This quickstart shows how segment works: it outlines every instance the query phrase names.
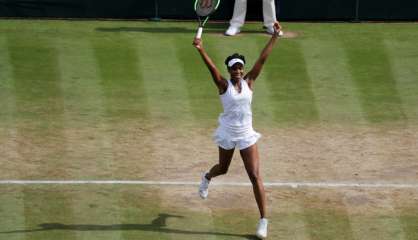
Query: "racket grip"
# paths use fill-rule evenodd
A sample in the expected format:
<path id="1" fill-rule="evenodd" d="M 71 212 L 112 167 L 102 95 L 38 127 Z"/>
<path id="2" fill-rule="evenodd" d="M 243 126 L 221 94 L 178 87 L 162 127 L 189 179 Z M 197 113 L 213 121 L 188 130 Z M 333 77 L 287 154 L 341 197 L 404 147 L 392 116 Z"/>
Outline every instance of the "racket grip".
<path id="1" fill-rule="evenodd" d="M 196 37 L 197 39 L 201 39 L 202 34 L 203 30 L 203 28 L 201 27 L 199 27 L 197 32 Z"/>

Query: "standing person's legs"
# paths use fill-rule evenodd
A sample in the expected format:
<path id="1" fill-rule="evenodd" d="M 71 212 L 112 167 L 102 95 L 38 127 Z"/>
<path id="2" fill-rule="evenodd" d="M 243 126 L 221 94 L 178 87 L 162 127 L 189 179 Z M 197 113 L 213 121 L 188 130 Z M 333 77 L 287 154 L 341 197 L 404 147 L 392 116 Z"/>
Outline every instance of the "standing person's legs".
<path id="1" fill-rule="evenodd" d="M 259 172 L 259 157 L 257 145 L 253 143 L 253 145 L 247 148 L 239 151 L 243 160 L 245 168 L 253 186 L 253 190 L 255 197 L 260 213 L 261 218 L 265 218 L 266 212 L 266 201 L 265 192 L 262 179 Z"/>
<path id="2" fill-rule="evenodd" d="M 239 28 L 243 26 L 245 21 L 247 6 L 247 0 L 235 0 L 233 15 L 232 19 L 230 21 L 230 25 Z"/>
<path id="3" fill-rule="evenodd" d="M 221 175 L 226 174 L 230 165 L 233 156 L 234 150 L 235 149 L 227 150 L 220 147 L 219 148 L 219 163 L 213 166 L 210 170 L 206 175 L 207 180 L 211 180 L 211 178 Z"/>
<path id="4" fill-rule="evenodd" d="M 275 0 L 263 0 L 263 12 L 264 26 L 268 28 L 273 28 L 274 23 L 277 21 L 276 16 Z"/>
<path id="5" fill-rule="evenodd" d="M 247 5 L 247 0 L 235 0 L 234 7 L 233 16 L 231 20 L 230 21 L 230 26 L 225 33 L 227 35 L 231 36 L 235 35 L 240 32 L 240 28 L 244 25 L 246 15 Z"/>

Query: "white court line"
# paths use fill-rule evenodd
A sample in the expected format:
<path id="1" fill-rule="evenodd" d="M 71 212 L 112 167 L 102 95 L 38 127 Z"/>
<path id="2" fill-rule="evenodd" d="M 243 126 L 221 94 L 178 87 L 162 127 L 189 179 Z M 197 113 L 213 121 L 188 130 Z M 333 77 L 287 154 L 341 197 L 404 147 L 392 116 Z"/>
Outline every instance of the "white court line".
<path id="1" fill-rule="evenodd" d="M 185 185 L 199 185 L 199 182 L 183 181 L 151 181 L 129 180 L 0 180 L 0 185 L 32 185 L 45 184 L 68 185 L 99 184 L 98 185 L 104 184 L 142 185 L 176 185 L 180 186 Z M 290 187 L 295 188 L 299 187 L 318 188 L 418 188 L 418 183 L 403 184 L 399 183 L 366 183 L 344 182 L 265 182 L 264 185 L 270 187 Z M 212 185 L 223 186 L 251 186 L 251 182 L 213 182 Z"/>

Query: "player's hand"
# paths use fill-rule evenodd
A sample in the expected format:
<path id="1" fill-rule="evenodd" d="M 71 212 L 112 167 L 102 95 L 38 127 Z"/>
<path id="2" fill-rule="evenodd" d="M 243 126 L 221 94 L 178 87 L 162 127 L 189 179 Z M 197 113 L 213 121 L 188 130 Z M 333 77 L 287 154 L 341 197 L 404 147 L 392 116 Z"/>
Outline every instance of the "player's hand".
<path id="1" fill-rule="evenodd" d="M 193 42 L 193 46 L 194 45 L 196 49 L 201 50 L 203 48 L 202 44 L 202 40 L 197 38 L 195 38 Z"/>
<path id="2" fill-rule="evenodd" d="M 207 8 L 211 7 L 211 2 L 213 1 L 206 0 L 202 0 L 201 5 L 202 8 Z"/>
<path id="3" fill-rule="evenodd" d="M 281 33 L 282 28 L 279 22 L 277 21 L 276 21 L 273 26 L 275 32 L 274 33 L 275 36 L 279 36 L 280 31 Z"/>

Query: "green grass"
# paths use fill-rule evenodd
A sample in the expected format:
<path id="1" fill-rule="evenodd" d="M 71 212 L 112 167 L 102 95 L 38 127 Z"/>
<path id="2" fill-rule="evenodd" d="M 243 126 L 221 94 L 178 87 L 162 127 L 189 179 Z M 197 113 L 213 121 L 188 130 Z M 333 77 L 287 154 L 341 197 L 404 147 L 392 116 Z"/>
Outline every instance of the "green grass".
<path id="1" fill-rule="evenodd" d="M 224 203 L 223 208 L 217 207 L 215 203 L 222 194 L 217 193 L 223 188 L 213 191 L 214 199 L 209 199 L 202 203 L 200 199 L 190 198 L 189 193 L 177 195 L 176 199 L 162 199 L 164 191 L 179 191 L 180 187 L 110 186 L 25 186 L 6 187 L 2 186 L 1 202 L 2 223 L 0 227 L 0 239 L 169 239 L 254 239 L 253 232 L 257 221 L 254 210 L 238 199 L 236 203 Z M 335 208 L 334 201 L 339 201 L 339 198 L 327 197 L 317 191 L 311 191 L 309 196 L 302 193 L 306 190 L 283 190 L 284 196 L 280 192 L 270 195 L 272 213 L 270 217 L 270 238 L 323 240 L 340 239 L 401 239 L 412 240 L 416 238 L 417 214 L 416 205 L 404 205 L 399 210 L 400 216 L 390 214 L 391 210 L 383 205 L 369 202 L 371 208 L 380 208 L 380 213 L 365 212 L 354 215 L 348 214 L 345 208 Z M 229 194 L 234 195 L 242 191 L 250 193 L 250 188 L 230 190 Z M 363 193 L 361 194 L 378 199 L 383 194 Z M 194 194 L 194 187 L 182 187 Z M 348 204 L 346 208 L 357 206 Z M 290 205 L 285 204 L 292 201 Z M 354 225 L 351 221 L 356 221 Z"/>
<path id="2" fill-rule="evenodd" d="M 144 86 L 144 80 L 141 69 L 139 67 L 140 62 L 145 60 L 138 56 L 134 44 L 134 40 L 124 36 L 119 36 L 111 39 L 106 38 L 104 39 L 92 38 L 90 42 L 94 53 L 94 57 L 97 62 L 96 66 L 98 70 L 100 80 L 99 84 L 102 88 L 104 93 L 104 100 L 105 110 L 109 117 L 116 116 L 121 119 L 129 118 L 144 119 L 148 117 L 149 111 L 146 100 L 146 92 Z"/>
<path id="3" fill-rule="evenodd" d="M 35 120 L 42 123 L 43 116 L 48 112 L 48 118 L 56 118 L 55 124 L 59 124 L 62 106 L 67 89 L 61 89 L 59 84 L 71 82 L 93 88 L 100 87 L 102 109 L 109 120 L 122 121 L 126 119 L 190 123 L 192 119 L 200 124 L 211 126 L 221 110 L 215 89 L 208 73 L 191 43 L 194 33 L 194 23 L 104 22 L 26 21 L 3 20 L 0 24 L 2 35 L 2 52 L 7 53 L 2 59 L 1 66 L 10 70 L 11 81 L 2 81 L 1 95 L 3 100 L 9 101 L 4 88 L 13 89 L 16 100 L 17 120 Z M 418 90 L 416 65 L 418 61 L 417 50 L 411 44 L 418 35 L 415 24 L 326 24 L 290 23 L 284 27 L 301 35 L 297 38 L 280 40 L 267 63 L 260 80 L 264 86 L 257 89 L 254 102 L 255 122 L 283 127 L 297 123 L 308 124 L 324 121 L 341 123 L 347 118 L 349 123 L 417 123 L 417 97 L 414 93 Z M 236 38 L 221 37 L 222 27 L 208 28 L 204 37 L 204 44 L 226 77 L 223 60 L 227 55 L 237 51 L 247 55 L 249 69 L 268 39 L 266 35 L 245 33 L 259 31 L 259 24 L 247 24 L 243 35 Z M 353 103 L 354 114 L 342 108 L 340 104 L 323 105 L 323 97 L 329 102 Z M 79 109 L 82 114 L 91 115 L 91 108 Z M 313 49 L 323 49 L 313 55 L 305 54 Z M 361 115 L 363 119 L 352 119 L 352 114 Z M 72 66 L 71 71 L 61 71 L 68 66 Z M 321 63 L 325 65 L 316 72 Z M 74 58 L 65 58 L 70 53 Z"/>
<path id="4" fill-rule="evenodd" d="M 317 106 L 312 88 L 312 81 L 308 75 L 306 68 L 306 64 L 300 44 L 298 41 L 284 41 L 280 43 L 280 50 L 274 52 L 266 69 L 267 74 L 266 79 L 268 89 L 271 89 L 271 101 L 276 105 L 274 111 L 274 119 L 278 122 L 296 122 L 300 121 L 305 122 L 317 122 L 319 118 Z"/>
<path id="5" fill-rule="evenodd" d="M 222 111 L 216 89 L 204 64 L 191 44 L 197 26 L 192 22 L 74 21 L 46 21 L 0 20 L 0 158 L 2 162 L 1 179 L 128 179 L 157 180 L 190 178 L 191 172 L 208 166 L 208 159 L 216 159 L 216 146 L 208 146 L 201 138 L 187 139 L 198 135 L 208 139 L 217 123 L 217 116 Z M 255 128 L 263 128 L 269 138 L 270 130 L 292 127 L 299 128 L 337 124 L 348 130 L 366 126 L 384 130 L 375 136 L 366 131 L 369 142 L 375 140 L 378 147 L 386 136 L 398 139 L 385 131 L 405 130 L 405 135 L 398 143 L 404 147 L 394 154 L 401 164 L 415 157 L 413 132 L 418 123 L 418 70 L 417 25 L 413 23 L 358 24 L 338 23 L 284 23 L 285 31 L 296 32 L 299 37 L 279 40 L 255 86 L 253 107 Z M 107 186 L 0 186 L 0 239 L 253 239 L 257 213 L 250 188 L 220 188 L 213 191 L 213 198 L 205 202 L 196 199 L 195 187 Z M 336 197 L 332 191 L 269 189 L 270 239 L 345 239 L 414 240 L 418 238 L 418 208 L 410 202 L 417 199 L 416 191 L 384 191 L 378 193 L 355 189 L 356 194 L 370 198 L 367 203 L 350 203 L 348 193 L 341 189 Z M 258 23 L 248 23 L 240 37 L 223 37 L 224 24 L 211 24 L 205 30 L 203 37 L 205 47 L 223 74 L 228 75 L 223 63 L 225 57 L 237 51 L 247 57 L 247 70 L 251 67 L 268 39 Z M 314 179 L 327 179 L 314 174 L 331 174 L 322 169 L 311 171 Z M 354 136 L 339 142 L 361 141 L 363 136 Z M 201 147 L 191 150 L 183 145 L 187 141 Z M 295 179 L 305 179 L 297 170 L 292 169 Z M 314 162 L 319 160 L 302 152 L 301 156 Z M 294 166 L 307 167 L 298 158 Z M 408 167 L 395 165 L 394 173 Z M 167 145 L 178 154 L 165 152 Z M 358 169 L 361 174 L 369 174 L 371 170 Z M 358 211 L 359 205 L 373 211 Z M 281 176 L 270 176 L 266 177 L 277 181 Z M 264 166 L 272 166 L 268 158 Z M 401 182 L 402 176 L 392 177 Z"/>

